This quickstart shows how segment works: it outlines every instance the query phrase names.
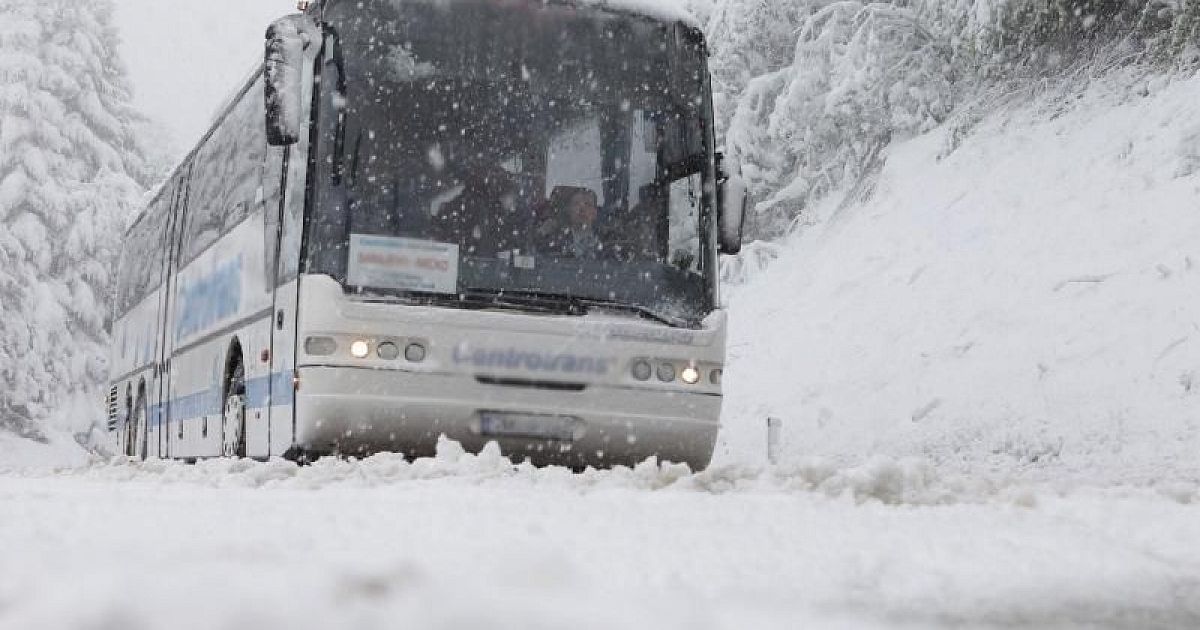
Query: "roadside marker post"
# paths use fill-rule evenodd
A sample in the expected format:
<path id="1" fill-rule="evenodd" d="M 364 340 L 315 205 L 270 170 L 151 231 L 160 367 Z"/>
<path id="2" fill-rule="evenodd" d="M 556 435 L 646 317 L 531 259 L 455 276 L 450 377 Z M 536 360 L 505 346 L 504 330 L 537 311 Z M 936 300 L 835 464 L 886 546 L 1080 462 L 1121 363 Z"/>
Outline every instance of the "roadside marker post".
<path id="1" fill-rule="evenodd" d="M 778 418 L 767 418 L 767 454 L 768 462 L 772 465 L 777 465 L 779 462 L 779 455 L 782 433 L 782 420 Z"/>

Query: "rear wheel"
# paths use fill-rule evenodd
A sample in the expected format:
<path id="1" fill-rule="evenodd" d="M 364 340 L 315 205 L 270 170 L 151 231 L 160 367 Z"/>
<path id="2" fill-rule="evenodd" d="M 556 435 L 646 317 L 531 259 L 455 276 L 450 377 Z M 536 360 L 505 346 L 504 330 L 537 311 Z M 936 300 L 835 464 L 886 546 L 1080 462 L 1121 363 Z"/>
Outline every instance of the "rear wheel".
<path id="1" fill-rule="evenodd" d="M 227 384 L 223 415 L 222 430 L 222 456 L 229 457 L 244 458 L 246 454 L 245 428 L 246 420 L 246 403 L 244 373 L 240 360 L 232 370 Z"/>
<path id="2" fill-rule="evenodd" d="M 129 455 L 141 460 L 146 459 L 147 443 L 148 438 L 147 415 L 145 396 L 140 390 L 132 412 L 132 418 L 130 424 L 129 445 Z"/>
<path id="3" fill-rule="evenodd" d="M 122 427 L 121 440 L 122 453 L 127 457 L 132 457 L 134 450 L 134 437 L 135 433 L 134 402 L 131 396 L 127 395 L 126 404 L 126 411 Z"/>

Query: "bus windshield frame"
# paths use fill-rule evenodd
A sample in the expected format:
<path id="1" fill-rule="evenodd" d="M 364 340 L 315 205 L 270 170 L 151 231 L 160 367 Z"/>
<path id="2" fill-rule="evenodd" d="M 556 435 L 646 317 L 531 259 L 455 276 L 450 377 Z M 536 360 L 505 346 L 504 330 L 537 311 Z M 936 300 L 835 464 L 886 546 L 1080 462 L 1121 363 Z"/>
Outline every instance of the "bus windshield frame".
<path id="1" fill-rule="evenodd" d="M 334 5 L 325 12 L 327 40 L 319 69 L 314 196 L 303 258 L 305 271 L 335 277 L 348 292 L 379 299 L 462 308 L 500 308 L 582 314 L 592 306 L 607 306 L 676 326 L 697 328 L 716 307 L 715 170 L 711 101 L 703 36 L 690 26 L 636 15 L 570 5 L 463 0 L 453 3 L 370 0 Z"/>

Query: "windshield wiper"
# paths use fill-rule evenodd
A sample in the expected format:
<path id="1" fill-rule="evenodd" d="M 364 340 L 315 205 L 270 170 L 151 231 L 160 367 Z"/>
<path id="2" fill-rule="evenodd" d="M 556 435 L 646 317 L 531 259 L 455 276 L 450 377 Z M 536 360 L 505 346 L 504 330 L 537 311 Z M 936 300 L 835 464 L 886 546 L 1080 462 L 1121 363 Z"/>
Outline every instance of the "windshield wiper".
<path id="1" fill-rule="evenodd" d="M 694 328 L 691 324 L 685 320 L 671 317 L 661 314 L 643 306 L 608 300 L 584 299 L 580 298 L 575 301 L 583 307 L 595 307 L 626 312 L 637 316 L 673 327 L 680 328 Z"/>
<path id="2" fill-rule="evenodd" d="M 400 304 L 410 306 L 451 306 L 470 309 L 495 308 L 528 312 L 577 315 L 584 314 L 583 308 L 567 300 L 534 294 L 518 294 L 514 295 L 504 291 L 481 289 L 468 289 L 452 294 L 420 293 L 392 294 L 368 294 L 360 297 L 358 302 Z"/>
<path id="3" fill-rule="evenodd" d="M 684 328 L 693 328 L 686 320 L 675 318 L 658 313 L 644 306 L 611 300 L 588 298 L 552 293 L 477 289 L 471 291 L 513 304 L 521 304 L 554 306 L 562 309 L 565 314 L 585 315 L 593 308 L 601 308 L 626 312 L 673 327 Z"/>
<path id="4" fill-rule="evenodd" d="M 470 288 L 459 292 L 461 301 L 477 301 L 485 304 L 508 308 L 533 310 L 539 312 L 550 312 L 571 315 L 584 315 L 587 311 L 573 299 L 568 296 L 522 291 L 512 291 L 492 289 Z"/>

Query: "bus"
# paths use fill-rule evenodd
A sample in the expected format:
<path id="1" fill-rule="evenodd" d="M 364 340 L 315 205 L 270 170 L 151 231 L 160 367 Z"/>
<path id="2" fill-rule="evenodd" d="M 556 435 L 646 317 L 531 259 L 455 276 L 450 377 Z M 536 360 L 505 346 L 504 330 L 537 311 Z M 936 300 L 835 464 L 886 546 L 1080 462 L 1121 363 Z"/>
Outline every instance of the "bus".
<path id="1" fill-rule="evenodd" d="M 494 441 L 513 460 L 577 468 L 632 465 L 651 457 L 704 469 L 711 461 L 720 425 L 727 318 L 719 300 L 719 256 L 739 251 L 746 185 L 716 150 L 705 36 L 687 15 L 650 5 L 594 0 L 320 0 L 274 22 L 267 31 L 264 59 L 126 233 L 114 298 L 108 424 L 115 451 L 134 458 L 283 457 L 302 462 L 325 456 L 365 456 L 378 451 L 430 456 L 443 436 L 474 452 Z"/>

